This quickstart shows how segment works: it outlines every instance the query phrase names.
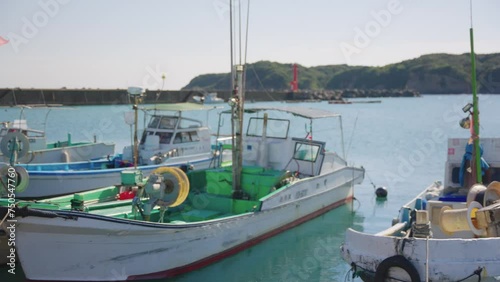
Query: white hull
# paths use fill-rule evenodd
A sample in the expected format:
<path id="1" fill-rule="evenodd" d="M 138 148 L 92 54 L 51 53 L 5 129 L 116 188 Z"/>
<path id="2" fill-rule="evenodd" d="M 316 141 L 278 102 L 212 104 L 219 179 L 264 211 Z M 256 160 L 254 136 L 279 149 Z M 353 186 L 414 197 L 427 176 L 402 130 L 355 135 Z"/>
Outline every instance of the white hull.
<path id="1" fill-rule="evenodd" d="M 440 239 L 406 238 L 390 236 L 380 236 L 363 233 L 348 229 L 346 233 L 346 242 L 342 249 L 344 258 L 348 261 L 355 261 L 357 266 L 375 273 L 377 267 L 384 259 L 398 255 L 402 255 L 409 260 L 420 274 L 420 279 L 425 282 L 425 273 L 428 273 L 428 281 L 458 281 L 472 274 L 480 267 L 484 267 L 483 278 L 485 273 L 489 276 L 500 276 L 500 238 L 480 238 L 468 239 L 458 238 Z M 474 281 L 477 281 L 477 276 L 474 276 Z"/>
<path id="2" fill-rule="evenodd" d="M 171 276 L 202 267 L 217 260 L 235 253 L 258 242 L 352 200 L 353 185 L 362 182 L 365 170 L 347 167 L 334 172 L 297 182 L 280 193 L 273 194 L 263 201 L 262 210 L 231 217 L 195 223 L 163 224 L 126 220 L 75 212 L 57 212 L 63 215 L 71 215 L 78 216 L 78 220 L 58 218 L 43 218 L 31 216 L 18 218 L 17 233 L 17 249 L 26 277 L 31 280 L 51 280 L 108 281 L 165 277 Z M 286 198 L 288 194 L 292 195 L 289 202 L 275 200 Z"/>
<path id="3" fill-rule="evenodd" d="M 27 155 L 19 159 L 18 162 L 30 164 L 49 163 L 59 163 L 78 162 L 92 160 L 114 155 L 115 144 L 110 143 L 88 143 L 90 144 L 72 146 L 57 148 L 33 151 L 28 152 Z"/>
<path id="4" fill-rule="evenodd" d="M 117 185 L 121 183 L 121 177 L 120 173 L 124 170 L 134 169 L 129 167 L 127 168 L 122 168 L 76 171 L 39 171 L 29 172 L 29 185 L 25 191 L 16 193 L 16 198 L 35 198 L 50 197 L 86 191 L 107 186 Z M 180 166 L 188 163 L 193 164 L 195 169 L 204 169 L 209 168 L 213 161 L 213 154 L 210 153 L 197 156 L 181 157 L 173 157 L 158 165 L 139 166 L 144 176 L 148 176 L 153 171 L 159 167 L 166 166 Z"/>

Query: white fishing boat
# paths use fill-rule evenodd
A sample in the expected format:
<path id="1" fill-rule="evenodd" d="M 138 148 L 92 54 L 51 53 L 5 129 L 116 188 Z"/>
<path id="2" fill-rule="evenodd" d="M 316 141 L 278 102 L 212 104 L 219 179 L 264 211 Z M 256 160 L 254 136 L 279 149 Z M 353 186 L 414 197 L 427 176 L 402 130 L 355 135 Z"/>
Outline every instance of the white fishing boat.
<path id="1" fill-rule="evenodd" d="M 25 182 L 20 183 L 15 196 L 20 199 L 35 198 L 43 198 L 85 191 L 120 183 L 120 173 L 125 170 L 133 170 L 135 166 L 141 168 L 143 175 L 146 176 L 154 170 L 163 166 L 172 166 L 181 167 L 185 170 L 192 169 L 204 169 L 218 166 L 225 161 L 230 161 L 230 151 L 223 151 L 223 144 L 212 139 L 210 129 L 201 121 L 186 117 L 186 113 L 194 111 L 207 111 L 215 108 L 191 103 L 159 105 L 151 108 L 144 108 L 145 118 L 149 120 L 140 140 L 136 140 L 138 156 L 135 165 L 133 154 L 134 145 L 125 147 L 122 154 L 110 158 L 82 162 L 35 164 L 18 164 L 29 173 L 29 182 L 26 176 Z M 7 169 L 6 163 L 2 171 Z"/>
<path id="2" fill-rule="evenodd" d="M 31 280 L 49 280 L 106 281 L 168 277 L 196 269 L 235 253 L 274 235 L 324 213 L 353 199 L 353 186 L 364 179 L 364 168 L 350 166 L 338 153 L 326 150 L 326 143 L 306 137 L 298 138 L 289 135 L 292 118 L 303 117 L 311 121 L 323 118 L 340 118 L 337 114 L 316 109 L 290 108 L 254 108 L 246 110 L 246 115 L 258 115 L 249 120 L 248 129 L 242 141 L 242 168 L 236 166 L 188 172 L 186 177 L 182 171 L 164 170 L 155 171 L 143 189 L 144 195 L 133 200 L 103 202 L 104 198 L 116 195 L 120 191 L 120 187 L 111 187 L 35 203 L 23 204 L 19 203 L 17 207 L 30 206 L 11 211 L 16 217 L 16 248 L 26 277 Z M 273 110 L 288 114 L 289 119 L 267 117 Z M 162 203 L 182 202 L 176 207 L 165 207 Z M 40 263 L 50 258 L 51 264 Z"/>
<path id="3" fill-rule="evenodd" d="M 98 159 L 115 154 L 115 144 L 110 142 L 98 142 L 94 140 L 94 142 L 73 142 L 69 133 L 66 141 L 47 142 L 45 131 L 29 128 L 26 119 L 17 119 L 12 122 L 3 122 L 0 131 L 0 146 L 3 160 L 9 162 L 10 157 L 8 147 L 14 137 L 17 137 L 26 149 L 24 156 L 17 159 L 18 162 L 29 164 L 56 163 L 64 163 L 85 161 Z"/>
<path id="4" fill-rule="evenodd" d="M 500 181 L 500 138 L 479 138 L 478 98 L 476 94 L 475 75 L 475 62 L 473 44 L 471 45 L 473 103 L 465 106 L 463 112 L 470 114 L 459 123 L 464 127 L 471 129 L 471 138 L 453 138 L 448 140 L 448 147 L 444 183 L 436 182 L 426 188 L 412 200 L 401 208 L 391 227 L 376 234 L 368 234 L 348 229 L 341 250 L 344 260 L 352 266 L 352 271 L 364 281 L 495 281 L 500 279 Z M 472 43 L 473 33 L 471 27 L 470 34 Z"/>
<path id="5" fill-rule="evenodd" d="M 230 166 L 185 172 L 173 167 L 156 169 L 143 183 L 139 172 L 122 173 L 122 185 L 109 187 L 36 202 L 18 202 L 15 208 L 9 207 L 8 199 L 0 200 L 0 218 L 16 218 L 16 254 L 20 259 L 26 278 L 30 280 L 73 281 L 115 281 L 169 277 L 197 269 L 254 245 L 261 241 L 353 200 L 353 186 L 362 182 L 365 172 L 363 168 L 349 165 L 345 159 L 342 146 L 342 154 L 327 149 L 326 142 L 314 139 L 322 134 L 313 133 L 313 121 L 327 118 L 336 119 L 340 124 L 338 132 L 329 131 L 326 140 L 343 139 L 341 115 L 324 110 L 292 107 L 284 108 L 258 108 L 244 109 L 244 67 L 238 64 L 235 68 L 233 91 L 235 95 L 230 99 L 231 110 L 220 114 L 220 119 L 226 119 L 229 113 L 230 121 L 218 123 L 231 125 L 232 159 Z M 295 124 L 304 118 L 309 122 L 305 136 L 296 132 L 304 124 Z M 133 199 L 115 200 L 117 194 L 119 199 L 124 192 L 134 195 Z M 10 236 L 7 228 L 5 236 Z"/>
<path id="6" fill-rule="evenodd" d="M 0 216 L 7 225 L 13 216 L 16 221 L 16 247 L 14 257 L 18 256 L 27 279 L 58 281 L 115 281 L 170 277 L 202 267 L 254 245 L 261 241 L 353 200 L 353 185 L 363 182 L 364 168 L 349 165 L 343 156 L 335 151 L 327 150 L 326 142 L 314 139 L 313 122 L 319 119 L 333 118 L 342 123 L 340 115 L 324 110 L 300 108 L 260 108 L 244 109 L 244 67 L 238 64 L 235 68 L 234 96 L 231 100 L 230 122 L 218 123 L 231 125 L 232 159 L 230 166 L 184 172 L 176 167 L 158 168 L 144 182 L 137 171 L 123 172 L 121 185 L 35 202 L 18 202 L 16 207 L 9 206 L 9 199 L 0 199 Z M 309 122 L 306 136 L 296 136 L 304 124 L 295 125 L 303 117 Z M 330 132 L 325 139 L 343 138 L 341 125 L 338 132 Z M 117 194 L 119 199 L 123 193 L 132 194 L 134 199 L 114 200 Z M 219 119 L 227 119 L 227 113 L 222 112 Z M 10 231 L 5 229 L 7 239 Z"/>
<path id="7" fill-rule="evenodd" d="M 489 166 L 482 181 L 484 185 L 476 184 L 471 187 L 469 180 L 470 152 L 465 153 L 471 146 L 468 139 L 448 139 L 448 158 L 446 163 L 444 183 L 438 182 L 433 183 L 400 209 L 398 217 L 393 221 L 393 225 L 387 229 L 375 234 L 369 234 L 350 229 L 346 230 L 345 241 L 341 249 L 344 260 L 352 266 L 355 273 L 365 281 L 385 281 L 390 278 L 400 281 L 459 281 L 470 276 L 476 281 L 500 275 L 500 192 L 500 138 L 483 138 L 481 142 L 484 152 L 483 159 Z M 462 181 L 460 175 L 466 175 Z"/>

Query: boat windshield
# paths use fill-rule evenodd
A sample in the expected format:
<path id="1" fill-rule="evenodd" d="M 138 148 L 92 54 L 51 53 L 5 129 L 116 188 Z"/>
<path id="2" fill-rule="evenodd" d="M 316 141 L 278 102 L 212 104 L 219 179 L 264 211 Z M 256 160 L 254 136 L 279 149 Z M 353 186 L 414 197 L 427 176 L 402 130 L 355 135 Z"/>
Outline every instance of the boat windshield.
<path id="1" fill-rule="evenodd" d="M 154 129 L 158 128 L 163 129 L 174 129 L 177 123 L 178 118 L 177 117 L 161 116 L 153 116 L 150 121 L 148 125 L 148 128 L 152 128 Z"/>
<path id="2" fill-rule="evenodd" d="M 294 156 L 293 158 L 297 160 L 309 161 L 310 162 L 315 162 L 317 158 L 318 154 L 320 150 L 320 145 L 318 144 L 314 144 L 302 142 L 297 142 L 295 146 L 295 151 Z"/>
<path id="3" fill-rule="evenodd" d="M 285 119 L 275 119 L 269 118 L 267 124 L 266 137 L 275 138 L 281 138 L 286 139 L 288 136 L 289 127 L 290 121 Z M 261 137 L 263 134 L 263 129 L 264 119 L 259 117 L 253 117 L 249 119 L 249 124 L 247 130 L 247 136 L 252 136 Z"/>

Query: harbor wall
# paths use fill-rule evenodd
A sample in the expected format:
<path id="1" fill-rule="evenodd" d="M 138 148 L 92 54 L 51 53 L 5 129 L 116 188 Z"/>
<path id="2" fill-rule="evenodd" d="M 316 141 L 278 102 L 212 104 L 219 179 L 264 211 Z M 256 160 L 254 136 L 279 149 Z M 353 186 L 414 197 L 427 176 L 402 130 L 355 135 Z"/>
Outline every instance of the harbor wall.
<path id="1" fill-rule="evenodd" d="M 0 88 L 0 106 L 37 105 L 101 105 L 124 104 L 130 104 L 130 100 L 126 89 L 32 89 L 10 88 Z M 303 91 L 295 93 L 280 91 L 246 91 L 246 100 L 255 102 L 264 101 L 278 101 L 293 100 L 297 101 L 306 100 L 334 100 L 343 98 L 364 97 L 410 97 L 419 96 L 419 93 L 406 90 L 374 90 L 370 91 L 366 90 L 346 89 L 348 90 L 324 91 Z M 203 91 L 193 90 L 163 91 L 146 91 L 143 103 L 149 104 L 156 103 L 174 103 L 192 101 L 194 96 L 203 96 Z M 231 91 L 215 91 L 219 97 L 227 101 L 231 95 Z"/>
<path id="2" fill-rule="evenodd" d="M 0 106 L 37 105 L 101 105 L 124 104 L 130 104 L 130 100 L 126 89 L 107 90 L 93 89 L 21 89 L 17 88 L 13 89 L 0 89 Z M 197 91 L 181 90 L 179 91 L 146 91 L 143 103 L 174 103 L 191 101 L 194 96 L 203 96 L 202 92 Z M 253 92 L 247 92 L 246 100 L 261 101 L 271 101 L 276 100 L 280 101 L 285 99 L 287 93 L 281 92 L 271 92 L 273 93 L 251 91 Z M 217 91 L 218 97 L 228 100 L 230 96 L 230 91 Z"/>

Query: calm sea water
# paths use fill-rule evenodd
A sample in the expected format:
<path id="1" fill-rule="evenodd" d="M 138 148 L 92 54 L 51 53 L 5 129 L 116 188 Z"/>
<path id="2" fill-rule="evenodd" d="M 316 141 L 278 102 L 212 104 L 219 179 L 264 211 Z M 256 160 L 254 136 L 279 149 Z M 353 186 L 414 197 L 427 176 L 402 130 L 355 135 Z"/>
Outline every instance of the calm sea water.
<path id="1" fill-rule="evenodd" d="M 350 163 L 364 166 L 367 173 L 364 183 L 355 187 L 355 200 L 352 205 L 343 206 L 295 228 L 267 240 L 258 245 L 202 269 L 177 277 L 160 281 L 347 281 L 350 267 L 340 258 L 339 247 L 343 240 L 345 230 L 349 227 L 371 233 L 389 227 L 400 206 L 434 181 L 443 179 L 446 155 L 447 137 L 468 137 L 469 132 L 459 127 L 458 121 L 465 116 L 461 109 L 466 103 L 471 102 L 471 95 L 431 95 L 418 98 L 384 98 L 380 104 L 362 104 L 332 105 L 325 102 L 315 103 L 286 104 L 279 102 L 255 103 L 247 106 L 267 105 L 312 107 L 331 110 L 342 114 L 346 155 Z M 87 106 L 51 110 L 49 114 L 47 109 L 27 109 L 23 112 L 31 127 L 46 130 L 49 141 L 64 140 L 70 131 L 73 141 L 93 140 L 94 134 L 98 140 L 115 142 L 118 152 L 131 141 L 130 127 L 124 121 L 124 113 L 130 110 L 130 106 Z M 481 137 L 498 137 L 500 121 L 497 117 L 500 95 L 479 95 Z M 315 139 L 321 140 L 338 127 L 326 121 L 314 122 Z M 0 108 L 0 122 L 20 117 L 20 108 Z M 6 273 L 7 268 L 0 268 L 0 281 L 25 281 L 22 272 L 14 276 Z M 206 120 L 215 129 L 218 110 L 212 110 L 209 114 L 195 113 L 191 115 Z M 386 201 L 376 201 L 373 185 L 387 187 L 389 194 Z M 339 141 L 328 145 L 328 149 L 340 151 Z M 303 125 L 293 129 L 298 133 L 305 132 Z"/>

